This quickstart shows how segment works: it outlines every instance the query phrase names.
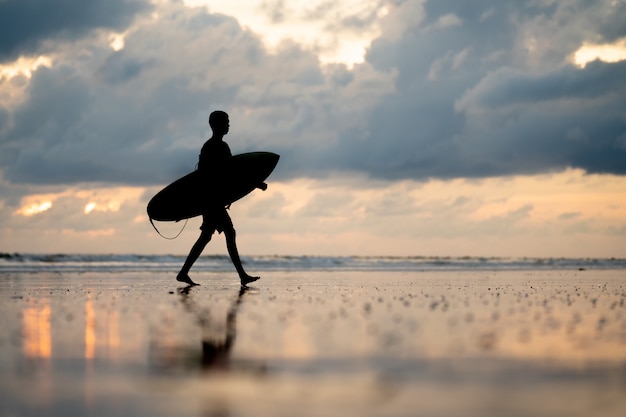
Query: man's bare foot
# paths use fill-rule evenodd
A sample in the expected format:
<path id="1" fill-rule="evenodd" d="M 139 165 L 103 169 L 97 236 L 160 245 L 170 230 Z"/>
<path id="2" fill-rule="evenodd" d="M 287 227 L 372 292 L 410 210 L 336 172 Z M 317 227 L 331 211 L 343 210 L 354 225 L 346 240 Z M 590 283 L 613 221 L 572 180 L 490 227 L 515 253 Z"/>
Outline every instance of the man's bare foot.
<path id="1" fill-rule="evenodd" d="M 188 274 L 179 273 L 176 279 L 177 281 L 185 283 L 191 286 L 195 286 L 200 285 L 192 281 Z"/>
<path id="2" fill-rule="evenodd" d="M 246 285 L 248 284 L 258 280 L 260 277 L 256 276 L 258 277 L 251 276 L 247 274 L 243 274 L 241 275 L 240 276 L 241 286 L 244 287 L 248 286 Z"/>

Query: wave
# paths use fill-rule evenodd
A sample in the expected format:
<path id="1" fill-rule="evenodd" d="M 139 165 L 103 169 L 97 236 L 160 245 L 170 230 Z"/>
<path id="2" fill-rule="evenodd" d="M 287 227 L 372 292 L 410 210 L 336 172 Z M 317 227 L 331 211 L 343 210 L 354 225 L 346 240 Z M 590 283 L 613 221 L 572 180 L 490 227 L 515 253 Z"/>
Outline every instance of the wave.
<path id="1" fill-rule="evenodd" d="M 626 269 L 626 259 L 616 258 L 533 258 L 473 257 L 469 256 L 459 257 L 418 256 L 406 257 L 382 256 L 285 256 L 273 255 L 242 257 L 242 262 L 255 271 L 345 270 L 350 271 L 410 271 L 463 270 L 537 270 Z M 0 272 L 117 272 L 150 271 L 170 272 L 178 271 L 185 260 L 185 256 L 177 255 L 144 255 L 122 254 L 96 255 L 74 254 L 16 254 L 0 253 Z M 206 255 L 201 257 L 194 266 L 195 271 L 232 271 L 233 267 L 227 255 Z"/>

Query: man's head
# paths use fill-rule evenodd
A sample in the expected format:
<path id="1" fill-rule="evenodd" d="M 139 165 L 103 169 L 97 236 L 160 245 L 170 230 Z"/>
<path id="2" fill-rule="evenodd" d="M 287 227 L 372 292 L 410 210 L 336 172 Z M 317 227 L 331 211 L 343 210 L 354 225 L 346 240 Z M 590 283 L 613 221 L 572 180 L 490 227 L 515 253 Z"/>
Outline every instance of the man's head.
<path id="1" fill-rule="evenodd" d="M 223 111 L 218 110 L 211 113 L 209 117 L 209 124 L 214 133 L 224 135 L 228 133 L 229 129 L 229 118 L 227 113 Z"/>

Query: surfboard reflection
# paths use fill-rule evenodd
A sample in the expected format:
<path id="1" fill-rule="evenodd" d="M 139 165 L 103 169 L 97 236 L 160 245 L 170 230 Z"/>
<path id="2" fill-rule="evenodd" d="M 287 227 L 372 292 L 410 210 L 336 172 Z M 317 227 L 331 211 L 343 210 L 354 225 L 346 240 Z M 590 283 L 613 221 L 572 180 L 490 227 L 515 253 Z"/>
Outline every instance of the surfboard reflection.
<path id="1" fill-rule="evenodd" d="M 245 295 L 250 291 L 250 287 L 241 287 L 228 309 L 225 322 L 217 322 L 211 318 L 210 312 L 205 305 L 200 306 L 194 298 L 193 293 L 195 286 L 178 287 L 177 292 L 184 309 L 192 315 L 198 325 L 201 336 L 200 349 L 185 344 L 164 346 L 157 343 L 151 345 L 151 361 L 154 368 L 159 371 L 199 370 L 205 373 L 226 373 L 234 371 L 255 376 L 262 376 L 266 374 L 267 368 L 265 361 L 240 359 L 231 358 L 237 335 L 237 315 Z"/>

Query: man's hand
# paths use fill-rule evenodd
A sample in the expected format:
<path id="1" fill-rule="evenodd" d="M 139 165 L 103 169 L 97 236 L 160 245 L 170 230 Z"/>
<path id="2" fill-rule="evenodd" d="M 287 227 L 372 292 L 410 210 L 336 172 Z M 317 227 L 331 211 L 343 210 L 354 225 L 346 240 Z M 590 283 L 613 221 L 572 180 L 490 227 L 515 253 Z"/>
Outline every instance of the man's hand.
<path id="1" fill-rule="evenodd" d="M 267 184 L 263 182 L 259 185 L 256 187 L 264 191 L 268 188 Z"/>

